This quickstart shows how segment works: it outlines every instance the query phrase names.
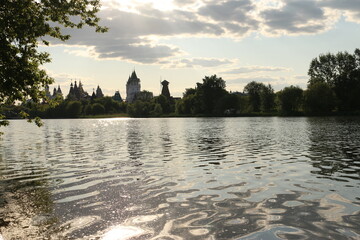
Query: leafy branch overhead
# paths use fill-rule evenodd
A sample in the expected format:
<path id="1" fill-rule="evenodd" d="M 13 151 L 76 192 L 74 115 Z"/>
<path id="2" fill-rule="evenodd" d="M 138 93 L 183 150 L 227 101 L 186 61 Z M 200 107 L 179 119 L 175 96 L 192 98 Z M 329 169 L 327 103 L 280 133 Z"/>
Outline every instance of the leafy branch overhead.
<path id="1" fill-rule="evenodd" d="M 62 29 L 67 28 L 81 28 L 85 25 L 94 27 L 97 32 L 104 32 L 108 29 L 99 25 L 100 19 L 95 15 L 100 9 L 100 0 L 2 0 L 0 4 L 0 67 L 0 104 L 7 103 L 11 103 L 15 101 L 23 101 L 29 98 L 37 102 L 44 96 L 43 87 L 54 82 L 40 66 L 51 61 L 49 54 L 45 52 L 39 52 L 38 49 L 39 42 L 49 46 L 49 42 L 42 38 L 46 36 L 50 36 L 64 41 L 68 40 L 70 36 L 62 33 Z"/>

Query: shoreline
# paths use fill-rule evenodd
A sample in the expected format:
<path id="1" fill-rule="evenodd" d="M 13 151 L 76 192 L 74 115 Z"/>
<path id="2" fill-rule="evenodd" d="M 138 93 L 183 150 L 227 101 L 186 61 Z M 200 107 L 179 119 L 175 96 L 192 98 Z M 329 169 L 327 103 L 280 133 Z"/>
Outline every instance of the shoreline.
<path id="1" fill-rule="evenodd" d="M 141 118 L 233 118 L 256 117 L 264 118 L 273 117 L 289 117 L 293 118 L 300 117 L 308 117 L 312 118 L 321 117 L 360 117 L 360 113 L 355 112 L 351 113 L 337 113 L 320 115 L 320 114 L 313 115 L 303 114 L 302 113 L 289 115 L 278 114 L 258 113 L 254 113 L 235 115 L 224 116 L 208 115 L 171 115 L 151 116 L 147 116 L 133 117 L 126 114 L 114 114 L 92 115 L 88 115 L 76 117 L 71 117 L 51 118 L 47 118 L 41 117 L 41 119 L 69 119 L 102 119 L 107 118 L 105 119 L 112 118 L 134 118 L 132 119 Z M 17 118 L 6 118 L 1 120 L 27 120 L 19 117 Z"/>

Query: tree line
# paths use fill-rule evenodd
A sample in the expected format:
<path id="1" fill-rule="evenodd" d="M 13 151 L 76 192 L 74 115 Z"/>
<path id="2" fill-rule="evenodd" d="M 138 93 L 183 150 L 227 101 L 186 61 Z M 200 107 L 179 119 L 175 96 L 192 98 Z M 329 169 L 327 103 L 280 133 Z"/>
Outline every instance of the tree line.
<path id="1" fill-rule="evenodd" d="M 230 92 L 226 90 L 226 83 L 222 78 L 215 75 L 204 77 L 201 83 L 196 83 L 195 87 L 186 89 L 181 100 L 162 95 L 152 98 L 141 98 L 132 103 L 120 102 L 110 97 L 105 97 L 76 101 L 69 99 L 56 98 L 45 103 L 36 103 L 32 101 L 28 101 L 18 106 L 1 105 L 0 111 L 8 118 L 19 115 L 23 111 L 31 117 L 54 118 L 72 118 L 90 116 L 121 114 L 133 117 L 193 116 L 273 116 L 280 115 L 285 116 L 318 115 L 360 114 L 360 50 L 356 49 L 353 54 L 345 52 L 322 54 L 311 61 L 308 73 L 309 77 L 308 85 L 305 90 L 297 86 L 290 85 L 275 93 L 272 85 L 254 81 L 249 83 L 244 87 L 243 92 Z"/>
<path id="2" fill-rule="evenodd" d="M 254 81 L 247 84 L 241 93 L 237 92 L 233 93 L 227 91 L 225 82 L 222 78 L 215 75 L 205 77 L 202 83 L 197 83 L 195 87 L 186 89 L 183 94 L 183 98 L 174 102 L 168 102 L 164 101 L 157 104 L 152 104 L 141 102 L 137 102 L 131 106 L 132 111 L 128 114 L 139 116 L 153 116 L 153 112 L 160 114 L 162 109 L 167 109 L 166 113 L 170 113 L 175 116 L 256 116 L 279 115 L 283 116 L 320 115 L 360 115 L 360 50 L 356 49 L 353 54 L 346 52 L 339 52 L 336 54 L 329 53 L 320 55 L 311 61 L 308 72 L 309 78 L 307 88 L 304 90 L 298 86 L 288 86 L 277 92 L 274 91 L 273 86 Z"/>

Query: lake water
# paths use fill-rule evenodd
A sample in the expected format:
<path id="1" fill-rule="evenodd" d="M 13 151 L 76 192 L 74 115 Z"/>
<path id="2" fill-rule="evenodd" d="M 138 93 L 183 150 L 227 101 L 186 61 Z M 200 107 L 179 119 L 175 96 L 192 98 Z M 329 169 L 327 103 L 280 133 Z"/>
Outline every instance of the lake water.
<path id="1" fill-rule="evenodd" d="M 7 235 L 21 238 L 21 231 L 41 239 L 48 237 L 52 239 L 228 239 L 360 239 L 360 118 L 275 118 L 235 118 L 105 119 L 45 120 L 45 126 L 39 128 L 22 120 L 12 121 L 9 127 L 0 129 L 4 133 L 0 141 L 0 206 L 12 216 L 0 215 L 0 223 L 4 239 Z"/>

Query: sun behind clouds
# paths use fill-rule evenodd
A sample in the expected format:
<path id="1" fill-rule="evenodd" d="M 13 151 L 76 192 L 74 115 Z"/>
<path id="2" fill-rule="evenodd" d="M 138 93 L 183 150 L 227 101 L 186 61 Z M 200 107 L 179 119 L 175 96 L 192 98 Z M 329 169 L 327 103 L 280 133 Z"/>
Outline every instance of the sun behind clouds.
<path id="1" fill-rule="evenodd" d="M 174 9 L 175 7 L 173 0 L 103 0 L 102 2 L 104 6 L 108 6 L 109 5 L 113 7 L 115 6 L 120 9 L 125 10 L 132 11 L 136 10 L 136 7 L 139 6 L 149 5 L 153 8 L 163 11 L 166 11 Z"/>

